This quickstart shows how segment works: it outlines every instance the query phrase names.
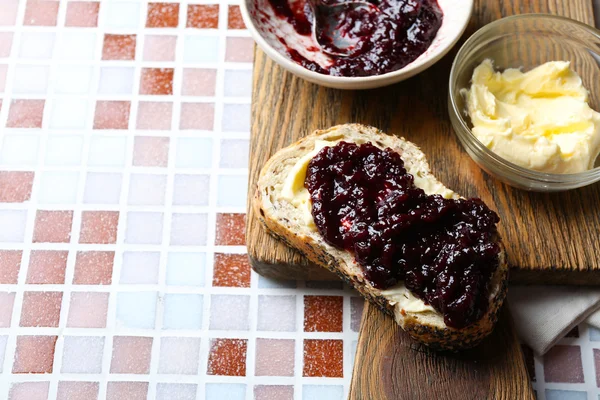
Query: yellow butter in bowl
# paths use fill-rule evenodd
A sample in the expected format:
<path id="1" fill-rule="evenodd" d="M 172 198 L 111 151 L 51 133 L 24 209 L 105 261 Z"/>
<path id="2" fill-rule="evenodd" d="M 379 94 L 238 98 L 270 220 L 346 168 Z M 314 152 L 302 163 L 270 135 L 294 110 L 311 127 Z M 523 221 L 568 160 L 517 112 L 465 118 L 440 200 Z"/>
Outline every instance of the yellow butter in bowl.
<path id="1" fill-rule="evenodd" d="M 468 113 L 473 126 L 472 133 L 488 148 L 506 160 L 523 167 L 542 172 L 555 173 L 578 173 L 592 168 L 600 149 L 600 114 L 588 106 L 588 91 L 583 85 L 580 77 L 570 67 L 570 63 L 565 61 L 556 61 L 543 64 L 527 72 L 516 69 L 507 69 L 502 72 L 495 71 L 492 61 L 488 59 L 482 62 L 473 72 L 471 88 L 462 90 L 467 102 Z"/>

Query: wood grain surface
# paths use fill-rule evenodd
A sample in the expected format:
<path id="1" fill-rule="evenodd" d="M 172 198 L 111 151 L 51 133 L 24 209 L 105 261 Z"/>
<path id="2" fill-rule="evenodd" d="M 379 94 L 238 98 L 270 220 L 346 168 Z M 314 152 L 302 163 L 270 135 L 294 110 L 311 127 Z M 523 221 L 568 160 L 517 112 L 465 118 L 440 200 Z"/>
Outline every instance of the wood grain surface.
<path id="1" fill-rule="evenodd" d="M 427 400 L 431 399 L 474 400 L 492 399 L 501 400 L 534 400 L 534 396 L 524 360 L 519 343 L 514 331 L 507 307 L 502 310 L 498 325 L 492 334 L 476 348 L 459 353 L 434 352 L 415 342 L 388 316 L 380 312 L 377 308 L 366 303 L 362 320 L 353 376 L 348 400 Z"/>
<path id="2" fill-rule="evenodd" d="M 401 135 L 418 144 L 428 157 L 434 174 L 449 187 L 467 197 L 480 197 L 499 213 L 501 220 L 499 228 L 507 248 L 512 280 L 520 282 L 590 284 L 600 284 L 600 185 L 596 184 L 585 188 L 557 194 L 531 193 L 514 189 L 499 182 L 482 171 L 463 150 L 450 125 L 447 109 L 447 89 L 450 66 L 460 42 L 446 57 L 426 71 L 407 81 L 381 89 L 362 91 L 344 91 L 319 87 L 287 73 L 257 49 L 255 56 L 250 154 L 249 200 L 253 197 L 255 186 L 261 167 L 272 154 L 316 129 L 326 128 L 339 123 L 356 122 L 375 126 L 389 133 Z M 301 255 L 269 236 L 254 218 L 253 210 L 249 208 L 247 224 L 247 246 L 252 265 L 258 273 L 276 278 L 295 279 L 333 279 L 329 272 L 311 264 Z M 533 12 L 563 15 L 593 25 L 592 0 L 477 0 L 472 20 L 461 42 L 482 25 L 505 16 Z"/>

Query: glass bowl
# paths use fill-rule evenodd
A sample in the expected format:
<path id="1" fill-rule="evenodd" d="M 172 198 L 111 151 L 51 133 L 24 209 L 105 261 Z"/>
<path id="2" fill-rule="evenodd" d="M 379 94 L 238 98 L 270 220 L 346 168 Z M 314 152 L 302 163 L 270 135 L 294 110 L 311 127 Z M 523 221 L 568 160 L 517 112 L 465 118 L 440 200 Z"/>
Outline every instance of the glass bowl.
<path id="1" fill-rule="evenodd" d="M 466 111 L 465 98 L 460 94 L 461 89 L 469 87 L 474 68 L 486 59 L 493 59 L 495 68 L 502 70 L 508 68 L 521 68 L 525 71 L 549 61 L 571 61 L 571 68 L 581 76 L 584 85 L 590 93 L 589 104 L 595 111 L 600 111 L 600 31 L 571 19 L 543 14 L 526 14 L 500 19 L 481 28 L 466 41 L 457 54 L 451 69 L 449 85 L 449 113 L 452 125 L 460 141 L 471 158 L 485 171 L 512 186 L 527 190 L 544 192 L 563 191 L 588 185 L 600 180 L 600 167 L 583 172 L 570 174 L 560 174 L 539 172 L 516 165 L 497 155 L 480 142 L 471 132 L 471 123 Z"/>

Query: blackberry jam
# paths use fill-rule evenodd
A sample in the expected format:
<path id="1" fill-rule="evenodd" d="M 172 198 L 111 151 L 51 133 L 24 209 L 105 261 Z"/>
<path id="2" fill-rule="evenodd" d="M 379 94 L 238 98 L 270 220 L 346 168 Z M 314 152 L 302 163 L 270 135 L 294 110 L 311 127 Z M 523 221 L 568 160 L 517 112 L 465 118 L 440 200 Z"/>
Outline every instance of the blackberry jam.
<path id="1" fill-rule="evenodd" d="M 374 287 L 384 290 L 402 281 L 413 294 L 443 314 L 446 325 L 456 328 L 465 327 L 481 318 L 488 308 L 489 282 L 498 265 L 499 246 L 495 241 L 498 216 L 479 199 L 446 199 L 439 195 L 428 195 L 414 184 L 414 178 L 407 171 L 399 154 L 390 149 L 381 150 L 369 143 L 359 145 L 341 142 L 334 146 L 322 149 L 309 163 L 305 183 L 312 199 L 312 214 L 319 232 L 329 244 L 352 252 L 365 274 L 366 278 Z"/>
<path id="2" fill-rule="evenodd" d="M 324 67 L 304 57 L 297 50 L 288 47 L 284 36 L 278 39 L 287 47 L 288 55 L 297 63 L 310 70 L 323 74 L 348 77 L 378 75 L 400 69 L 412 62 L 428 49 L 442 24 L 443 14 L 436 0 L 369 0 L 369 2 L 378 8 L 380 12 L 359 11 L 351 9 L 341 13 L 338 25 L 331 29 L 324 29 L 319 32 L 335 32 L 355 42 L 351 56 L 332 56 L 332 64 Z M 269 0 L 277 17 L 285 19 L 299 35 L 311 36 L 314 16 L 309 0 Z M 333 37 L 319 36 L 320 43 L 326 43 L 328 48 L 335 48 Z M 343 4 L 345 0 L 323 0 L 327 4 Z M 325 20 L 316 20 L 321 27 L 329 22 Z"/>

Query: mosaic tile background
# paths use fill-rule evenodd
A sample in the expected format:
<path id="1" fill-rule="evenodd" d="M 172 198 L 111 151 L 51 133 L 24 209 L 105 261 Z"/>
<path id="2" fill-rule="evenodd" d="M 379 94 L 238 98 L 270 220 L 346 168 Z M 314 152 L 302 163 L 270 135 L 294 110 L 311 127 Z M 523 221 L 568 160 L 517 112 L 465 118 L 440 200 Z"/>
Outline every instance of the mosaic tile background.
<path id="1" fill-rule="evenodd" d="M 0 0 L 0 398 L 14 400 L 63 399 L 229 399 L 233 400 L 344 399 L 348 389 L 363 301 L 339 282 L 282 282 L 262 278 L 251 271 L 245 256 L 244 234 L 252 62 L 252 42 L 241 20 L 238 6 L 225 0 L 158 3 L 132 0 L 72 1 Z M 593 399 L 600 393 L 600 332 L 582 325 L 541 359 L 525 348 L 538 399 Z"/>

